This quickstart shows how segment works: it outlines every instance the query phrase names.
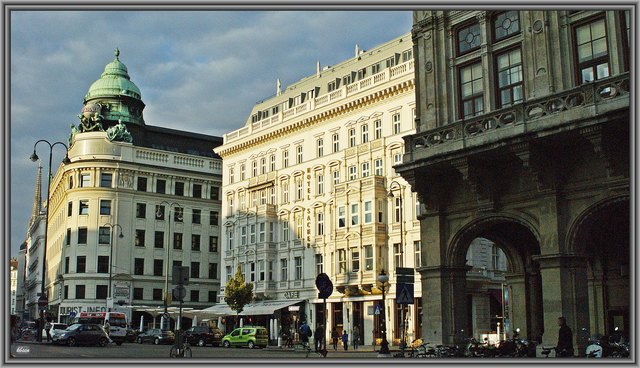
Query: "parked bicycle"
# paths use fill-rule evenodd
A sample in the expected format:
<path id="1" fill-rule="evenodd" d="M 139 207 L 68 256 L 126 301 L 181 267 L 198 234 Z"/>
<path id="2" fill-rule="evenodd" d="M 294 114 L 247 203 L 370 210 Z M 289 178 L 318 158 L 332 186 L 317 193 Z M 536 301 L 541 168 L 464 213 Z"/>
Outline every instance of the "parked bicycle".
<path id="1" fill-rule="evenodd" d="M 170 358 L 185 358 L 183 357 L 192 358 L 192 352 L 189 346 L 189 343 L 183 340 L 182 334 L 178 330 L 178 338 L 174 341 L 176 341 L 172 347 L 169 354 Z"/>

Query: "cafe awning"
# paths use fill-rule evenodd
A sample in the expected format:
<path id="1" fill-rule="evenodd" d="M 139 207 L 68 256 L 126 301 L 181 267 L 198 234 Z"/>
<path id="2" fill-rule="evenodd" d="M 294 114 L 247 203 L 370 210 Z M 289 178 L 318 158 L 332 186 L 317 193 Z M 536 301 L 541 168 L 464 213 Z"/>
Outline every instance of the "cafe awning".
<path id="1" fill-rule="evenodd" d="M 245 316 L 269 315 L 274 313 L 277 310 L 284 308 L 302 301 L 303 300 L 284 300 L 280 301 L 261 301 L 245 305 L 244 310 L 238 315 Z M 227 304 L 221 303 L 199 311 L 193 311 L 202 317 L 204 316 L 208 317 L 225 316 L 233 316 L 237 314 Z"/>

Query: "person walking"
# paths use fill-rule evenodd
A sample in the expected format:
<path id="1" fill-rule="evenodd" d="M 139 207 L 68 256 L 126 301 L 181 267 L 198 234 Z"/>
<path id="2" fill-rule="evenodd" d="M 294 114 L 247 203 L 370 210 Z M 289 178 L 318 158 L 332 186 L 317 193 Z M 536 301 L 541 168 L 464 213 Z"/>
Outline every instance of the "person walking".
<path id="1" fill-rule="evenodd" d="M 47 338 L 47 342 L 53 341 L 52 340 L 52 338 L 50 332 L 52 326 L 50 321 L 47 320 L 44 327 L 46 334 Z"/>
<path id="2" fill-rule="evenodd" d="M 315 343 L 315 351 L 317 352 L 321 350 L 322 348 L 322 342 L 325 337 L 324 328 L 324 326 L 320 325 L 316 328 L 314 341 Z"/>
<path id="3" fill-rule="evenodd" d="M 104 330 L 109 337 L 110 337 L 110 325 L 108 320 L 106 320 L 104 326 Z"/>
<path id="4" fill-rule="evenodd" d="M 334 351 L 337 351 L 338 340 L 339 336 L 337 329 L 335 327 L 332 329 L 331 336 L 333 344 Z"/>
<path id="5" fill-rule="evenodd" d="M 311 328 L 307 325 L 306 321 L 303 321 L 301 326 L 299 327 L 299 331 L 300 339 L 305 350 L 310 351 L 309 342 L 309 336 L 310 338 L 312 334 L 311 332 Z"/>
<path id="6" fill-rule="evenodd" d="M 35 322 L 36 328 L 36 335 L 35 337 L 37 342 L 42 342 L 42 337 L 43 327 L 43 321 L 42 317 L 40 317 L 36 319 L 36 324 Z"/>
<path id="7" fill-rule="evenodd" d="M 559 327 L 558 338 L 558 342 L 556 348 L 556 352 L 558 357 L 573 357 L 573 339 L 572 330 L 567 326 L 565 317 L 559 317 L 557 322 Z"/>
<path id="8" fill-rule="evenodd" d="M 358 326 L 354 326 L 352 333 L 353 333 L 353 349 L 356 350 L 358 349 L 359 340 L 360 334 Z"/>
<path id="9" fill-rule="evenodd" d="M 342 338 L 343 346 L 344 346 L 344 350 L 347 351 L 348 349 L 348 334 L 346 330 L 347 329 L 343 330 Z"/>

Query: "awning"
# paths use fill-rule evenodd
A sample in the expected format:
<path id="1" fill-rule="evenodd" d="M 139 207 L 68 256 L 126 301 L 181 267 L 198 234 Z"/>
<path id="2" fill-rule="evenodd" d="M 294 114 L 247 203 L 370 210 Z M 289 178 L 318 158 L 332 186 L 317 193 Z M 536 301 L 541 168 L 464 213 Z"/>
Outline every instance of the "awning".
<path id="1" fill-rule="evenodd" d="M 245 305 L 242 312 L 238 315 L 245 316 L 269 315 L 282 308 L 301 302 L 303 300 L 285 300 L 281 301 L 261 301 Z M 231 309 L 227 304 L 220 303 L 208 308 L 198 311 L 191 311 L 198 314 L 200 317 L 235 316 L 236 312 Z"/>

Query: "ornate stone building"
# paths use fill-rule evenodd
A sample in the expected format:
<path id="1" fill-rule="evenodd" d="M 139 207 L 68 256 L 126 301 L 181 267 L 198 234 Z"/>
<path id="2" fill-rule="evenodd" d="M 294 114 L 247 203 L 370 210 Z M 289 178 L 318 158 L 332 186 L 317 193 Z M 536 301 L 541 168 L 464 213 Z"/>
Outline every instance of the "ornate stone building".
<path id="1" fill-rule="evenodd" d="M 401 161 L 404 150 L 402 136 L 414 132 L 414 76 L 411 38 L 408 34 L 367 51 L 356 48 L 355 56 L 334 66 L 320 67 L 318 62 L 317 72 L 281 90 L 278 81 L 276 95 L 256 104 L 244 127 L 224 135 L 224 144 L 215 150 L 224 158 L 222 258 L 226 267 L 222 277 L 223 286 L 239 265 L 249 282 L 254 283 L 257 298 L 291 302 L 296 312 L 283 308 L 253 317 L 253 321 L 271 328 L 273 338 L 282 325 L 285 332 L 304 319 L 314 328 L 323 322 L 323 307 L 313 280 L 322 272 L 328 274 L 336 288 L 328 301 L 327 336 L 332 328 L 351 332 L 358 325 L 361 342 L 368 344 L 380 336 L 381 318 L 375 311 L 383 298 L 375 280 L 382 269 L 391 274 L 386 302 L 389 341 L 399 343 L 403 318 L 402 309 L 395 303 L 396 267 L 420 267 L 420 246 L 418 217 L 420 207 L 406 182 L 394 171 L 393 166 Z M 415 301 L 406 312 L 408 339 L 420 336 L 420 286 L 415 285 Z"/>
<path id="2" fill-rule="evenodd" d="M 416 133 L 406 137 L 403 163 L 394 167 L 410 183 L 428 209 L 421 219 L 423 258 L 421 273 L 423 293 L 423 336 L 427 341 L 450 343 L 471 329 L 466 252 L 473 239 L 481 237 L 491 240 L 505 252 L 507 261 L 506 283 L 511 295 L 511 326 L 520 328 L 523 336 L 551 345 L 557 341 L 557 317 L 565 316 L 581 348 L 577 333 L 584 327 L 592 333 L 610 334 L 615 326 L 630 334 L 630 176 L 629 113 L 630 11 L 508 10 L 504 11 L 415 11 L 412 32 L 416 70 Z"/>
<path id="3" fill-rule="evenodd" d="M 144 124 L 141 92 L 130 79 L 126 66 L 120 61 L 117 49 L 115 59 L 107 65 L 100 79 L 93 83 L 85 97 L 79 125 L 72 125 L 68 155 L 71 162 L 59 168 L 51 181 L 46 283 L 51 312 L 60 314 L 63 320 L 71 312 L 106 310 L 109 293 L 113 298 L 113 309 L 124 311 L 138 323 L 142 313 L 135 310 L 144 307 L 163 307 L 166 288 L 170 296 L 172 287 L 171 274 L 174 265 L 190 266 L 190 279 L 184 307 L 205 308 L 218 300 L 220 263 L 219 242 L 221 160 L 212 150 L 223 142 L 221 138 Z M 153 316 L 145 314 L 149 323 Z"/>

